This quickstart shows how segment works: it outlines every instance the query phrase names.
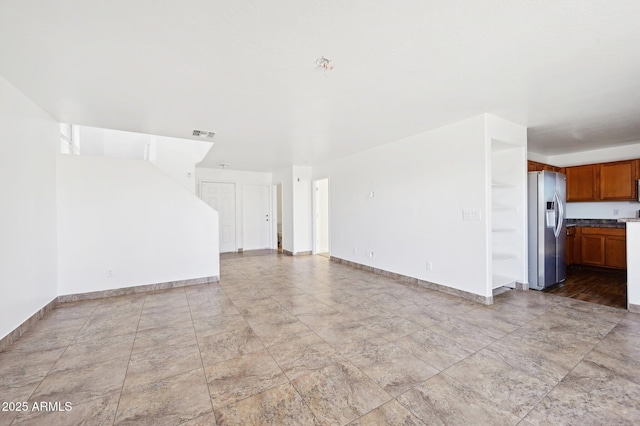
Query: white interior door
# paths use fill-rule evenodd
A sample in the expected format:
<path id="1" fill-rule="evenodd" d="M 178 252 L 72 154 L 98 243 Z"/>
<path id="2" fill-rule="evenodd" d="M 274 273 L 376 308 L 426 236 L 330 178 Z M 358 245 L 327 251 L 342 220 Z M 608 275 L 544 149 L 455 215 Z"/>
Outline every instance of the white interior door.
<path id="1" fill-rule="evenodd" d="M 236 252 L 236 232 L 235 183 L 225 183 L 203 182 L 201 184 L 200 193 L 201 199 L 215 209 L 219 213 L 220 241 L 220 253 Z"/>
<path id="2" fill-rule="evenodd" d="M 248 184 L 243 186 L 243 240 L 244 250 L 251 250 L 271 248 L 271 233 L 272 227 L 271 223 L 270 194 L 270 185 L 252 185 Z"/>

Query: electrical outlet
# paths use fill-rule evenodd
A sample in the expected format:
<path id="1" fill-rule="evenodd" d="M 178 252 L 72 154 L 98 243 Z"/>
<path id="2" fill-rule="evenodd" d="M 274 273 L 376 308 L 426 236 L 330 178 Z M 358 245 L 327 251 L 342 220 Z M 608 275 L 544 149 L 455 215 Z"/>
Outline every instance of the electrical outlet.
<path id="1" fill-rule="evenodd" d="M 463 220 L 468 221 L 477 221 L 481 220 L 481 211 L 479 210 L 463 210 L 462 212 L 463 218 Z"/>
<path id="2" fill-rule="evenodd" d="M 113 277 L 114 275 L 114 273 L 112 269 L 107 269 L 106 272 L 106 277 Z"/>
<path id="3" fill-rule="evenodd" d="M 368 254 L 368 255 L 370 258 L 374 258 L 375 257 L 375 253 L 373 251 L 369 251 Z"/>
<path id="4" fill-rule="evenodd" d="M 353 248 L 353 254 L 356 255 L 358 254 L 358 252 L 357 248 Z"/>
<path id="5" fill-rule="evenodd" d="M 432 262 L 428 261 L 426 263 L 426 268 L 428 271 L 432 271 L 433 270 L 433 266 Z"/>
<path id="6" fill-rule="evenodd" d="M 613 213 L 614 216 L 618 216 L 619 214 L 619 209 L 615 209 L 614 208 Z"/>

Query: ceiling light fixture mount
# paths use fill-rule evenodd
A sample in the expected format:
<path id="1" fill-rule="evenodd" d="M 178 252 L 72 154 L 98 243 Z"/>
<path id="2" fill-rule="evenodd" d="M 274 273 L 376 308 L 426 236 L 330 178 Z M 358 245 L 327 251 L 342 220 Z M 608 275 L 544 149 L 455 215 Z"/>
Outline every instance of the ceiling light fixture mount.
<path id="1" fill-rule="evenodd" d="M 225 169 L 231 165 L 227 163 L 218 163 L 218 166 L 224 170 Z"/>
<path id="2" fill-rule="evenodd" d="M 331 60 L 323 56 L 316 60 L 316 65 L 321 68 L 322 68 L 326 71 L 332 71 L 334 67 Z"/>

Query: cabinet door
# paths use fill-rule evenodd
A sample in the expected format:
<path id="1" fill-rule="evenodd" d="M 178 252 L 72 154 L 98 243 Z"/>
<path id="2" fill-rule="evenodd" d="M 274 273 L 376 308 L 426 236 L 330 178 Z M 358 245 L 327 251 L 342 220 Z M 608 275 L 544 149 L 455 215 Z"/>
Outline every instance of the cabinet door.
<path id="1" fill-rule="evenodd" d="M 597 173 L 599 169 L 597 164 L 569 167 L 566 168 L 567 185 L 567 201 L 596 201 L 598 198 Z"/>
<path id="2" fill-rule="evenodd" d="M 598 235 L 582 235 L 581 240 L 581 263 L 587 265 L 600 266 L 604 266 L 605 262 L 605 246 L 604 241 L 606 237 Z"/>
<path id="3" fill-rule="evenodd" d="M 626 238 L 619 236 L 607 236 L 605 239 L 605 266 L 624 269 L 626 268 Z"/>
<path id="4" fill-rule="evenodd" d="M 636 181 L 637 175 L 636 168 L 637 160 L 636 160 L 600 164 L 600 199 L 605 201 L 614 200 L 637 200 L 637 188 Z"/>

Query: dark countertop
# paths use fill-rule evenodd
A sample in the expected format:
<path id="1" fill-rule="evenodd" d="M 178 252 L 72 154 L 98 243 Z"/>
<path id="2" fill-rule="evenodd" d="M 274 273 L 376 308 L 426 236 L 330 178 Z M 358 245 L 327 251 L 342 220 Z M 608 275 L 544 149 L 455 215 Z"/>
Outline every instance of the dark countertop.
<path id="1" fill-rule="evenodd" d="M 625 222 L 620 222 L 616 219 L 566 219 L 566 226 L 569 227 L 575 226 L 584 227 L 588 227 L 611 228 L 625 228 L 626 226 Z"/>

